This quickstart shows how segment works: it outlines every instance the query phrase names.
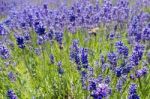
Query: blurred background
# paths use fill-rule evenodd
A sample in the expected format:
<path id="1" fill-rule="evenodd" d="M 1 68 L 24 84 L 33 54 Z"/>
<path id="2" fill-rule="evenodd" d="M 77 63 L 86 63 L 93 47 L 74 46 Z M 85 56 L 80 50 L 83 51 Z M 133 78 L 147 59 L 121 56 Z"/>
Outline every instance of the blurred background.
<path id="1" fill-rule="evenodd" d="M 54 8 L 58 7 L 64 3 L 71 4 L 73 0 L 0 0 L 0 15 L 1 17 L 7 15 L 11 10 L 15 10 L 19 9 L 17 10 L 24 8 L 26 6 L 36 6 L 44 4 L 50 4 L 48 5 L 52 8 Z"/>

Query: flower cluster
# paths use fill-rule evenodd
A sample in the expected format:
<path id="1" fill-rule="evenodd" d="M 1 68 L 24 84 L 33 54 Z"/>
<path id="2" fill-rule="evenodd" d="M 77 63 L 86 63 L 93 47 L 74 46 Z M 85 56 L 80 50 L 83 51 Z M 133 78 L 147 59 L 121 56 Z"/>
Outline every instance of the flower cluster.
<path id="1" fill-rule="evenodd" d="M 148 68 L 147 67 L 143 67 L 142 69 L 137 70 L 135 75 L 136 75 L 137 78 L 139 78 L 146 75 L 148 72 Z"/>
<path id="2" fill-rule="evenodd" d="M 131 84 L 129 88 L 129 94 L 128 99 L 140 99 L 140 98 L 137 93 L 137 85 L 135 84 Z"/>
<path id="3" fill-rule="evenodd" d="M 126 58 L 128 55 L 128 47 L 123 44 L 123 42 L 119 41 L 118 42 L 117 41 L 115 45 L 117 49 L 117 51 L 118 53 L 125 56 Z"/>
<path id="4" fill-rule="evenodd" d="M 144 51 L 144 46 L 140 44 L 136 44 L 133 51 L 131 58 L 130 56 L 130 61 L 131 61 L 133 66 L 137 66 L 139 63 L 139 62 L 142 58 Z"/>
<path id="5" fill-rule="evenodd" d="M 19 48 L 24 49 L 25 47 L 25 41 L 23 36 L 21 36 L 17 35 L 16 38 L 17 44 Z"/>
<path id="6" fill-rule="evenodd" d="M 104 98 L 109 97 L 109 96 L 111 93 L 111 88 L 109 86 L 110 80 L 109 76 L 108 78 L 107 76 L 103 82 L 103 79 L 100 75 L 97 79 L 93 79 L 89 80 L 89 89 L 91 92 L 91 96 L 95 99 L 100 99 Z"/>
<path id="7" fill-rule="evenodd" d="M 117 64 L 117 57 L 116 53 L 112 52 L 110 53 L 108 53 L 107 57 L 108 55 L 108 60 L 111 64 L 116 66 Z"/>
<path id="8" fill-rule="evenodd" d="M 8 90 L 7 92 L 7 96 L 11 99 L 18 99 L 17 95 L 15 94 L 13 90 Z"/>
<path id="9" fill-rule="evenodd" d="M 144 28 L 142 35 L 142 39 L 144 40 L 148 40 L 149 42 L 150 38 L 150 24 Z"/>
<path id="10" fill-rule="evenodd" d="M 133 1 L 127 0 L 103 0 L 101 3 L 100 0 L 78 0 L 69 5 L 66 1 L 62 3 L 52 0 L 48 0 L 46 4 L 42 4 L 42 6 L 35 6 L 30 4 L 20 9 L 15 3 L 14 9 L 6 16 L 4 18 L 0 24 L 0 66 L 0 71 L 10 80 L 5 80 L 5 76 L 2 75 L 5 81 L 14 84 L 13 82 L 19 80 L 21 86 L 17 87 L 20 89 L 20 87 L 29 87 L 30 84 L 37 87 L 38 95 L 37 97 L 49 96 L 53 98 L 86 98 L 101 99 L 108 99 L 112 92 L 118 92 L 119 95 L 121 92 L 123 97 L 126 89 L 130 85 L 128 94 L 128 99 L 141 99 L 138 95 L 137 86 L 136 84 L 129 84 L 131 80 L 139 83 L 140 87 L 143 85 L 140 79 L 144 79 L 144 82 L 148 82 L 149 78 L 150 77 L 146 76 L 149 72 L 150 54 L 149 50 L 150 48 L 149 42 L 150 40 L 150 13 L 147 11 L 149 2 L 148 0 L 137 0 Z M 16 99 L 21 97 L 22 92 L 17 92 L 18 96 L 11 90 L 5 90 L 13 85 L 8 85 L 2 84 L 2 90 L 7 91 L 7 96 L 11 99 Z M 10 9 L 4 1 L 0 1 L 0 11 L 3 15 L 4 10 Z M 50 8 L 49 2 L 55 2 L 58 4 L 56 8 Z M 70 69 L 63 65 L 69 65 L 77 67 Z M 31 88 L 31 90 L 27 89 L 26 93 L 36 92 Z M 86 95 L 82 97 L 76 97 L 80 90 L 79 96 Z M 66 85 L 71 85 L 71 87 L 65 89 Z M 22 59 L 23 56 L 18 56 L 23 53 L 25 59 Z M 51 74 L 44 75 L 50 70 Z M 47 88 L 55 88 L 51 90 L 47 90 Z M 143 94 L 144 88 L 143 88 L 140 95 Z M 25 70 L 28 71 L 21 73 L 19 72 Z M 36 82 L 35 86 L 33 82 L 35 79 L 37 83 Z M 79 84 L 79 88 L 78 87 L 74 84 Z M 44 62 L 40 61 L 42 57 Z M 41 67 L 43 63 L 45 67 Z M 73 92 L 73 88 L 77 88 Z M 92 33 L 96 36 L 91 36 Z M 37 93 L 32 93 L 31 96 Z M 25 80 L 29 81 L 27 84 Z M 44 80 L 44 82 L 37 82 Z M 112 97 L 116 95 L 113 93 Z M 20 0 L 17 0 L 19 4 Z M 18 48 L 15 48 L 17 44 Z M 67 92 L 71 90 L 71 93 Z M 51 91 L 51 94 L 47 93 Z"/>
<path id="11" fill-rule="evenodd" d="M 10 53 L 9 49 L 5 46 L 4 45 L 0 45 L 0 57 L 3 59 L 8 59 L 10 57 Z"/>

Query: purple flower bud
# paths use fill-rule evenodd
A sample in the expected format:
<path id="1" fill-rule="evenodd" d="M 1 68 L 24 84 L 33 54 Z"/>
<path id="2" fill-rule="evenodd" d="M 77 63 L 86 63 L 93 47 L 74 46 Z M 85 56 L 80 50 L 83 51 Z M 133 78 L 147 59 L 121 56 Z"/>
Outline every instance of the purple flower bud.
<path id="1" fill-rule="evenodd" d="M 137 88 L 136 84 L 131 84 L 129 88 L 129 92 L 128 99 L 140 99 L 140 98 L 137 94 Z"/>
<path id="2" fill-rule="evenodd" d="M 128 55 L 128 47 L 124 45 L 121 41 L 117 41 L 119 42 L 116 42 L 115 47 L 116 45 L 117 51 L 118 53 L 123 55 L 127 57 Z"/>
<path id="3" fill-rule="evenodd" d="M 40 36 L 45 34 L 45 29 L 42 25 L 41 27 L 36 28 L 36 33 Z"/>
<path id="4" fill-rule="evenodd" d="M 30 34 L 29 33 L 25 33 L 24 36 L 25 40 L 30 40 L 31 38 Z"/>
<path id="5" fill-rule="evenodd" d="M 61 32 L 55 32 L 55 37 L 56 41 L 60 44 L 62 44 L 63 38 L 63 33 Z"/>
<path id="6" fill-rule="evenodd" d="M 50 54 L 50 61 L 53 65 L 54 63 L 54 58 L 53 54 Z"/>
<path id="7" fill-rule="evenodd" d="M 118 79 L 116 86 L 117 91 L 121 92 L 122 90 L 123 85 L 126 81 L 127 77 L 128 76 L 124 75 Z"/>
<path id="8" fill-rule="evenodd" d="M 139 62 L 142 58 L 144 51 L 144 46 L 140 44 L 136 44 L 133 51 L 132 56 L 130 58 L 131 63 L 132 62 L 134 66 L 136 66 L 140 63 Z"/>
<path id="9" fill-rule="evenodd" d="M 88 68 L 88 54 L 87 49 L 84 49 L 83 47 L 81 54 L 81 60 L 83 68 Z"/>
<path id="10" fill-rule="evenodd" d="M 117 55 L 116 54 L 112 52 L 113 53 L 108 53 L 108 60 L 112 65 L 116 65 L 117 63 Z"/>
<path id="11" fill-rule="evenodd" d="M 148 68 L 147 67 L 143 67 L 142 69 L 136 71 L 136 73 L 135 73 L 137 78 L 139 78 L 147 74 L 148 72 Z"/>
<path id="12" fill-rule="evenodd" d="M 143 67 L 142 69 L 143 75 L 146 75 L 148 72 L 148 68 L 147 67 Z"/>
<path id="13" fill-rule="evenodd" d="M 117 82 L 116 87 L 117 91 L 120 92 L 122 91 L 123 83 L 123 82 L 120 78 Z"/>
<path id="14" fill-rule="evenodd" d="M 2 45 L 0 45 L 0 57 L 3 59 L 8 59 L 10 57 L 10 53 L 8 48 Z"/>
<path id="15" fill-rule="evenodd" d="M 112 40 L 115 38 L 115 34 L 113 33 L 114 32 L 110 33 L 109 37 L 111 41 Z"/>
<path id="16" fill-rule="evenodd" d="M 15 94 L 13 90 L 8 90 L 7 92 L 7 96 L 11 99 L 18 99 L 18 98 Z"/>
<path id="17" fill-rule="evenodd" d="M 60 60 L 57 64 L 58 68 L 58 72 L 61 76 L 64 72 L 64 69 L 62 67 L 62 62 Z"/>
<path id="18" fill-rule="evenodd" d="M 109 84 L 111 82 L 111 78 L 108 76 L 106 77 L 104 82 L 107 84 Z"/>
<path id="19" fill-rule="evenodd" d="M 9 72 L 8 75 L 9 79 L 13 82 L 17 79 L 16 78 L 14 74 L 12 73 L 14 72 Z"/>
<path id="20" fill-rule="evenodd" d="M 54 37 L 54 33 L 51 29 L 50 32 L 48 34 L 49 39 L 52 40 Z"/>
<path id="21" fill-rule="evenodd" d="M 111 94 L 111 90 L 107 84 L 101 83 L 100 84 L 99 83 L 96 89 L 96 90 L 93 91 L 91 95 L 93 97 L 95 98 L 93 99 L 101 99 L 105 97 L 106 97 Z M 97 98 L 100 97 L 102 98 Z"/>
<path id="22" fill-rule="evenodd" d="M 143 74 L 142 70 L 137 70 L 135 74 L 137 78 L 140 78 Z"/>
<path id="23" fill-rule="evenodd" d="M 92 80 L 89 80 L 89 89 L 90 91 L 95 90 L 96 90 L 96 81 L 94 79 L 90 79 Z"/>
<path id="24" fill-rule="evenodd" d="M 135 84 L 131 84 L 129 88 L 129 94 L 132 94 L 137 93 L 137 85 Z"/>
<path id="25" fill-rule="evenodd" d="M 122 69 L 123 68 L 120 67 L 116 68 L 115 72 L 117 77 L 120 77 L 122 74 Z"/>
<path id="26" fill-rule="evenodd" d="M 145 27 L 142 34 L 142 39 L 144 40 L 148 40 L 149 42 L 150 38 L 150 28 L 149 27 Z"/>
<path id="27" fill-rule="evenodd" d="M 22 36 L 17 35 L 16 37 L 17 45 L 20 47 L 18 48 L 24 49 L 25 48 L 25 44 L 24 37 Z"/>
<path id="28" fill-rule="evenodd" d="M 57 64 L 58 67 L 61 67 L 62 66 L 62 62 L 60 60 Z"/>
<path id="29" fill-rule="evenodd" d="M 135 77 L 132 73 L 130 76 L 130 79 L 135 80 Z"/>

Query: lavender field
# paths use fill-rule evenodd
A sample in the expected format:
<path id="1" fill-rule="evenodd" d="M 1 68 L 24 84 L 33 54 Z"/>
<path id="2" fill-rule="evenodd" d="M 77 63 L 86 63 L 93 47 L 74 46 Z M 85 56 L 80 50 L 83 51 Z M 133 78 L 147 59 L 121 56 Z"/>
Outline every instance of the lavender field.
<path id="1" fill-rule="evenodd" d="M 24 0 L 0 0 L 0 99 L 150 99 L 150 0 Z"/>

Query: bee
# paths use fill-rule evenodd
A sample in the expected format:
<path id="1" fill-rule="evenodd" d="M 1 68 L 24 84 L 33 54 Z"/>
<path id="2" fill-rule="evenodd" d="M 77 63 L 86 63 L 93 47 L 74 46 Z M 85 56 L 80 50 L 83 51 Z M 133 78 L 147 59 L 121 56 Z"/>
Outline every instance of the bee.
<path id="1" fill-rule="evenodd" d="M 89 35 L 93 35 L 96 36 L 97 35 L 97 31 L 100 29 L 97 27 L 93 28 L 88 30 L 88 32 Z"/>

